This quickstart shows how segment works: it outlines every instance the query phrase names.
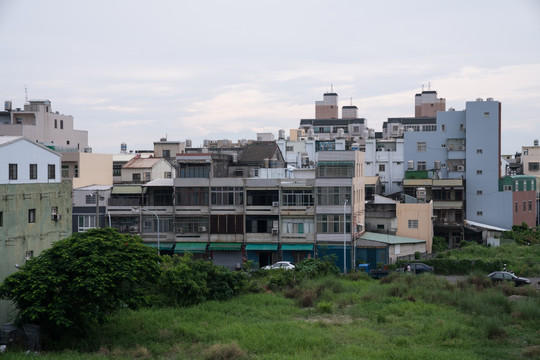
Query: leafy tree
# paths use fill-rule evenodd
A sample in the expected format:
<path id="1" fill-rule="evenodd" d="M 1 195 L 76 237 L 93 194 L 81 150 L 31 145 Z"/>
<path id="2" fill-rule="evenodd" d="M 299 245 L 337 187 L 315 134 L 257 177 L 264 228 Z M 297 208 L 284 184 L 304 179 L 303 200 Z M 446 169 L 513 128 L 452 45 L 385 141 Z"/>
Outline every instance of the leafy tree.
<path id="1" fill-rule="evenodd" d="M 439 252 L 444 251 L 448 249 L 448 243 L 446 239 L 442 237 L 433 237 L 432 250 L 432 251 L 436 253 Z"/>
<path id="2" fill-rule="evenodd" d="M 537 227 L 531 228 L 524 222 L 520 225 L 516 225 L 512 226 L 512 230 L 507 232 L 503 232 L 503 237 L 509 239 L 514 239 L 518 244 L 523 245 L 531 245 L 540 243 L 540 232 L 537 231 Z"/>
<path id="3" fill-rule="evenodd" d="M 44 251 L 37 257 L 29 261 L 16 272 L 7 277 L 0 286 L 0 298 L 12 300 L 18 309 L 18 321 L 22 323 L 32 323 L 41 325 L 43 331 L 55 335 L 69 330 L 83 332 L 92 323 L 105 321 L 108 314 L 124 307 L 134 308 L 144 303 L 146 291 L 145 285 L 156 279 L 159 272 L 158 262 L 159 258 L 156 251 L 144 245 L 140 238 L 126 234 L 119 234 L 114 228 L 88 230 L 83 233 L 77 233 L 54 244 L 51 248 Z"/>

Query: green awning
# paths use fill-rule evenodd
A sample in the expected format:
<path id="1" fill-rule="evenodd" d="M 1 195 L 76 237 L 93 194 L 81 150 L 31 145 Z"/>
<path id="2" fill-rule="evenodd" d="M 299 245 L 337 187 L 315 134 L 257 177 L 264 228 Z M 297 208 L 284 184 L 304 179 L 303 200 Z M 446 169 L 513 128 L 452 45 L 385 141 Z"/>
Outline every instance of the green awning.
<path id="1" fill-rule="evenodd" d="M 284 251 L 313 251 L 314 244 L 282 244 L 281 250 Z"/>
<path id="2" fill-rule="evenodd" d="M 173 250 L 175 243 L 166 243 L 160 242 L 160 250 Z M 147 246 L 158 249 L 157 248 L 157 242 L 154 242 L 150 243 L 143 243 Z"/>
<path id="3" fill-rule="evenodd" d="M 240 251 L 242 246 L 242 243 L 227 243 L 223 242 L 225 243 L 211 243 L 209 246 L 209 250 L 214 251 Z"/>
<path id="4" fill-rule="evenodd" d="M 114 186 L 112 189 L 111 194 L 139 194 L 143 193 L 143 187 L 139 185 L 130 185 L 126 186 Z"/>
<path id="5" fill-rule="evenodd" d="M 204 253 L 206 250 L 207 243 L 199 242 L 186 242 L 184 243 L 176 243 L 175 245 L 174 252 L 177 253 L 191 252 L 192 253 Z"/>
<path id="6" fill-rule="evenodd" d="M 277 251 L 278 247 L 278 244 L 272 244 L 266 243 L 268 244 L 247 244 L 246 247 L 246 251 Z"/>

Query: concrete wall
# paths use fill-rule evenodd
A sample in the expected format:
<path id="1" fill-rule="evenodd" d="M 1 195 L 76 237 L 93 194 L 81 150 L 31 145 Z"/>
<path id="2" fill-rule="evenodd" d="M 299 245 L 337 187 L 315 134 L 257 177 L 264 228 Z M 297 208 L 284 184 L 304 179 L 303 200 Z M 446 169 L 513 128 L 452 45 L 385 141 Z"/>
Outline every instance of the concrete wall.
<path id="1" fill-rule="evenodd" d="M 433 213 L 433 203 L 432 201 L 428 203 L 400 203 L 396 204 L 397 228 L 396 235 L 409 238 L 421 239 L 426 241 L 426 251 L 431 254 L 432 248 L 432 240 L 434 235 L 432 219 Z M 418 228 L 409 228 L 409 220 L 418 220 Z"/>
<path id="2" fill-rule="evenodd" d="M 79 153 L 64 153 L 62 159 L 62 163 L 70 165 L 70 177 L 73 183 L 73 188 L 78 188 L 93 185 L 113 185 L 112 166 L 113 162 L 112 160 L 113 154 Z M 73 177 L 73 173 L 72 169 L 73 165 L 78 165 L 79 169 L 78 177 Z"/>
<path id="3" fill-rule="evenodd" d="M 0 185 L 0 208 L 3 219 L 3 224 L 0 228 L 0 281 L 10 274 L 17 270 L 15 264 L 23 265 L 26 261 L 27 252 L 32 251 L 34 256 L 38 256 L 43 250 L 50 248 L 53 243 L 69 236 L 72 228 L 72 211 L 71 184 L 68 180 L 62 183 L 42 184 L 18 184 L 14 185 L 6 184 Z M 9 307 L 7 302 L 0 302 L 0 324 L 10 320 L 8 316 Z M 61 216 L 61 220 L 52 220 L 51 215 L 51 210 L 55 206 Z M 29 209 L 35 209 L 35 223 L 28 223 Z"/>

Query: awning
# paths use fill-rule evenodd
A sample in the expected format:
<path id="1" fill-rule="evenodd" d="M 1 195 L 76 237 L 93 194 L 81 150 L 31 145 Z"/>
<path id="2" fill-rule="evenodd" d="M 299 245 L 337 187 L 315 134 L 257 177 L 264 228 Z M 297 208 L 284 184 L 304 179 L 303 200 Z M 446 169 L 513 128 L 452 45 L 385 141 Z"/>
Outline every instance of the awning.
<path id="1" fill-rule="evenodd" d="M 143 193 L 143 187 L 139 185 L 131 185 L 127 186 L 114 186 L 112 189 L 111 194 L 139 194 Z"/>
<path id="2" fill-rule="evenodd" d="M 281 249 L 283 251 L 313 251 L 314 244 L 282 244 Z"/>
<path id="3" fill-rule="evenodd" d="M 160 242 L 160 250 L 173 250 L 175 243 L 166 243 Z M 156 241 L 151 243 L 144 243 L 144 245 L 157 249 L 158 246 Z"/>
<path id="4" fill-rule="evenodd" d="M 204 253 L 206 250 L 207 243 L 205 242 L 186 242 L 184 243 L 176 243 L 175 245 L 174 252 L 177 253 L 191 252 L 192 253 Z"/>
<path id="5" fill-rule="evenodd" d="M 227 243 L 223 242 L 225 243 L 212 243 L 210 244 L 208 249 L 211 251 L 240 251 L 242 246 L 242 243 Z"/>
<path id="6" fill-rule="evenodd" d="M 277 251 L 278 247 L 278 244 L 247 244 L 246 247 L 246 251 Z"/>

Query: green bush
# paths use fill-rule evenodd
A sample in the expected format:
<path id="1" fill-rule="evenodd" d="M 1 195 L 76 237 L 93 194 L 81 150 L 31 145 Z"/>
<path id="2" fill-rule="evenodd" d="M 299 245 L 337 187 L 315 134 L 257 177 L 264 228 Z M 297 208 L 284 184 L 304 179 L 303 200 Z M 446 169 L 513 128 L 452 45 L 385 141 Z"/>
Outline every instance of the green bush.
<path id="1" fill-rule="evenodd" d="M 303 260 L 296 265 L 295 271 L 300 275 L 304 277 L 311 278 L 315 278 L 322 277 L 330 275 L 339 275 L 339 268 L 335 264 L 335 255 L 333 256 L 326 256 L 322 258 L 307 258 Z"/>
<path id="2" fill-rule="evenodd" d="M 44 251 L 37 257 L 29 261 L 16 272 L 6 278 L 0 286 L 0 297 L 14 301 L 18 310 L 18 322 L 39 324 L 45 333 L 56 335 L 69 331 L 85 332 L 89 325 L 95 322 L 103 323 L 109 314 L 126 307 L 135 308 L 145 303 L 149 283 L 155 281 L 159 273 L 158 262 L 159 258 L 155 250 L 142 244 L 141 238 L 126 234 L 120 234 L 113 228 L 103 228 L 74 234 L 68 238 L 55 242 L 51 248 Z"/>
<path id="3" fill-rule="evenodd" d="M 161 275 L 157 283 L 156 292 L 156 297 L 162 301 L 156 301 L 162 305 L 177 306 L 187 306 L 196 304 L 210 300 L 226 300 L 236 295 L 246 288 L 247 278 L 245 272 L 233 272 L 221 266 L 217 266 L 208 261 L 200 260 L 194 260 L 188 255 L 182 257 L 174 256 L 175 257 L 163 256 L 162 269 Z"/>

